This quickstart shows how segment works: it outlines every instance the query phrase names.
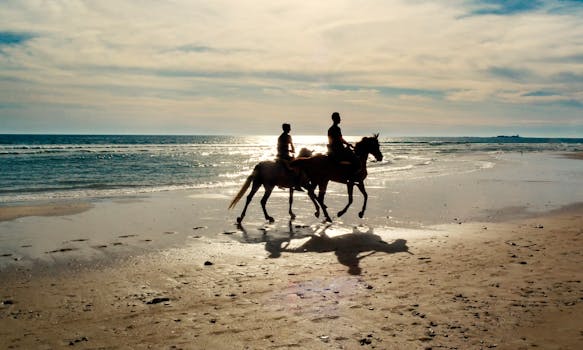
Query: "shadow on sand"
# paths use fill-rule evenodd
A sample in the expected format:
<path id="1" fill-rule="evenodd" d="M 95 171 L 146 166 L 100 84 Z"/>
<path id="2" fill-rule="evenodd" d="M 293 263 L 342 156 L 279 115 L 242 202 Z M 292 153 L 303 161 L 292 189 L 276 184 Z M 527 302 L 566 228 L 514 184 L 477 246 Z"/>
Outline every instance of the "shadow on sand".
<path id="1" fill-rule="evenodd" d="M 290 253 L 305 253 L 312 252 L 321 253 L 334 252 L 339 262 L 348 267 L 349 275 L 361 275 L 360 260 L 377 253 L 407 253 L 412 254 L 409 250 L 406 239 L 397 239 L 390 243 L 385 242 L 379 235 L 375 234 L 373 228 L 367 228 L 366 232 L 361 231 L 358 227 L 354 227 L 352 233 L 338 234 L 328 234 L 327 231 L 334 231 L 332 223 L 318 227 L 294 226 L 290 220 L 288 233 L 279 231 L 274 234 L 263 231 L 260 237 L 251 237 L 242 225 L 238 225 L 238 229 L 242 232 L 244 243 L 265 243 L 265 248 L 271 258 L 279 258 L 283 252 Z M 292 240 L 298 241 L 308 239 L 298 246 L 292 247 Z"/>

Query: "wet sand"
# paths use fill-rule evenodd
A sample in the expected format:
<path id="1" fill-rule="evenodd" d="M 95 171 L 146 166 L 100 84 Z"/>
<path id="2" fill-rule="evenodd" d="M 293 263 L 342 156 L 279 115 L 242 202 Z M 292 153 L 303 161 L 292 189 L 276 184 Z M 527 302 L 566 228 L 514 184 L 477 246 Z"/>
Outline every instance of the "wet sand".
<path id="1" fill-rule="evenodd" d="M 85 202 L 75 202 L 73 203 L 54 203 L 31 205 L 20 205 L 0 207 L 0 221 L 7 221 L 23 217 L 36 216 L 60 216 L 77 214 L 88 210 L 93 206 L 89 203 Z"/>
<path id="2" fill-rule="evenodd" d="M 176 193 L 129 200 L 97 202 L 92 209 L 72 216 L 24 217 L 0 223 L 0 348 L 67 348 L 284 349 L 289 348 L 324 349 L 581 349 L 583 339 L 583 204 L 572 203 L 579 193 L 578 163 L 567 163 L 565 175 L 553 175 L 519 158 L 487 171 L 450 177 L 423 179 L 413 182 L 391 182 L 369 190 L 369 209 L 363 221 L 355 216 L 361 203 L 358 198 L 346 216 L 329 225 L 314 217 L 306 196 L 297 196 L 297 221 L 287 221 L 287 193 L 278 191 L 270 201 L 270 211 L 278 220 L 266 225 L 255 200 L 242 227 L 232 225 L 241 207 L 232 213 L 225 210 L 234 191 L 218 194 L 210 192 Z M 345 201 L 341 187 L 331 188 L 329 208 L 340 209 Z"/>
<path id="3" fill-rule="evenodd" d="M 501 223 L 448 224 L 420 230 L 376 230 L 361 226 L 348 233 L 341 225 L 319 226 L 313 236 L 299 234 L 297 239 L 271 239 L 268 234 L 261 244 L 246 244 L 226 237 L 220 242 L 205 239 L 189 248 L 175 249 L 133 257 L 113 265 L 35 273 L 20 271 L 3 277 L 0 312 L 0 348 L 98 348 L 273 349 L 280 348 L 341 349 L 379 348 L 383 349 L 472 348 L 523 349 L 580 349 L 583 341 L 583 209 L 579 206 L 532 219 Z M 231 233 L 242 240 L 244 232 Z"/>
<path id="4" fill-rule="evenodd" d="M 568 158 L 575 159 L 583 160 L 583 152 L 572 152 L 570 153 L 566 153 L 564 156 Z"/>

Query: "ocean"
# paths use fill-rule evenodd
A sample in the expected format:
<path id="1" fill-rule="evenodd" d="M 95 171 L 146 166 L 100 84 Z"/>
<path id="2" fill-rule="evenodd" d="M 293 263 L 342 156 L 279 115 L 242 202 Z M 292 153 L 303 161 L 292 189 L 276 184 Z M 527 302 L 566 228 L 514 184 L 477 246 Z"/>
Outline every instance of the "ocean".
<path id="1" fill-rule="evenodd" d="M 268 136 L 134 135 L 0 135 L 0 205 L 36 201 L 69 200 L 119 197 L 182 189 L 239 187 L 257 162 L 275 158 L 277 135 Z M 381 137 L 381 150 L 385 156 L 382 162 L 369 162 L 369 183 L 380 185 L 395 179 L 435 176 L 477 170 L 494 166 L 494 163 L 472 155 L 492 155 L 521 152 L 566 152 L 583 151 L 583 138 L 562 139 L 558 138 L 493 137 L 489 138 L 469 137 L 413 137 L 385 138 Z M 306 147 L 316 152 L 325 152 L 326 136 L 312 136 L 292 135 L 296 148 Z M 359 141 L 358 137 L 346 137 L 352 142 Z"/>

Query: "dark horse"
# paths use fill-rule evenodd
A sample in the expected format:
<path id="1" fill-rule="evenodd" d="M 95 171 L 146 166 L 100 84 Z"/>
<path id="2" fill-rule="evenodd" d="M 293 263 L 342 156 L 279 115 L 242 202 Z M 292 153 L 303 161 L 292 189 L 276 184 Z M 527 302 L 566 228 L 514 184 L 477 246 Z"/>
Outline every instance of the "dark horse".
<path id="1" fill-rule="evenodd" d="M 242 187 L 229 206 L 229 209 L 233 208 L 245 193 L 252 182 L 251 190 L 247 197 L 245 205 L 241 215 L 237 218 L 237 222 L 241 223 L 246 213 L 247 208 L 253 197 L 260 187 L 263 186 L 265 190 L 264 194 L 261 200 L 261 204 L 265 219 L 270 222 L 274 221 L 273 217 L 269 216 L 266 209 L 266 204 L 275 186 L 285 188 L 289 188 L 289 213 L 292 219 L 296 217 L 292 210 L 293 194 L 295 185 L 290 167 L 283 163 L 284 161 L 279 160 L 277 161 L 262 161 L 255 166 L 253 172 L 246 180 Z M 317 200 L 314 191 L 314 186 L 307 182 L 302 181 L 302 187 L 306 188 L 309 196 L 316 208 L 315 216 L 319 216 L 319 209 Z M 312 152 L 304 148 L 300 151 L 299 156 L 304 157 L 309 157 Z"/>
<path id="2" fill-rule="evenodd" d="M 367 176 L 366 163 L 370 153 L 380 162 L 383 158 L 378 139 L 378 133 L 372 137 L 365 137 L 357 143 L 354 149 L 355 154 L 360 163 L 360 169 L 356 175 L 350 174 L 351 165 L 346 162 L 335 162 L 326 155 L 319 154 L 311 157 L 299 157 L 291 162 L 291 166 L 298 168 L 305 174 L 313 186 L 317 186 L 319 189 L 317 200 L 322 210 L 327 221 L 332 222 L 324 203 L 324 198 L 329 180 L 347 184 L 347 191 L 349 196 L 347 205 L 337 215 L 341 216 L 347 211 L 353 200 L 353 188 L 355 184 L 364 196 L 364 201 L 362 209 L 358 214 L 361 219 L 364 215 L 368 196 L 365 188 L 364 181 Z"/>

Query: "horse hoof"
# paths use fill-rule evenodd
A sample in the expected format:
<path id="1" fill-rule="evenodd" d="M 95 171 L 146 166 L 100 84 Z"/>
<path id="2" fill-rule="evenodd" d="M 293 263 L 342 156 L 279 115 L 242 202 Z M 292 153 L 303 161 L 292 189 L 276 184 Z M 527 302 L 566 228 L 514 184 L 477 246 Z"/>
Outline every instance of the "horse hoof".
<path id="1" fill-rule="evenodd" d="M 340 217 L 345 214 L 345 211 L 342 211 L 338 212 L 337 216 Z"/>
<path id="2" fill-rule="evenodd" d="M 319 218 L 320 214 L 320 212 L 315 212 L 314 214 L 316 218 Z"/>
<path id="3" fill-rule="evenodd" d="M 268 223 L 273 223 L 274 222 L 274 218 L 273 217 L 269 217 L 266 219 L 270 222 Z"/>
<path id="4" fill-rule="evenodd" d="M 297 217 L 296 216 L 295 214 L 290 214 L 290 219 L 293 220 Z"/>
<path id="5" fill-rule="evenodd" d="M 325 221 L 329 223 L 332 223 L 332 219 L 328 217 L 327 217 Z"/>
<path id="6" fill-rule="evenodd" d="M 244 217 L 238 217 L 237 219 L 237 223 L 240 224 L 242 222 L 243 218 Z"/>
<path id="7" fill-rule="evenodd" d="M 358 214 L 359 218 L 363 218 L 364 214 L 364 212 L 359 212 Z"/>

